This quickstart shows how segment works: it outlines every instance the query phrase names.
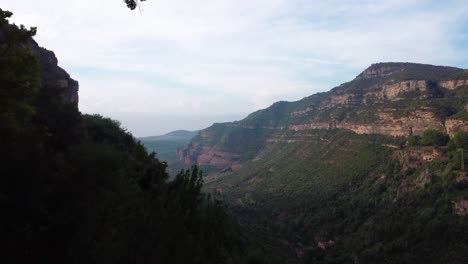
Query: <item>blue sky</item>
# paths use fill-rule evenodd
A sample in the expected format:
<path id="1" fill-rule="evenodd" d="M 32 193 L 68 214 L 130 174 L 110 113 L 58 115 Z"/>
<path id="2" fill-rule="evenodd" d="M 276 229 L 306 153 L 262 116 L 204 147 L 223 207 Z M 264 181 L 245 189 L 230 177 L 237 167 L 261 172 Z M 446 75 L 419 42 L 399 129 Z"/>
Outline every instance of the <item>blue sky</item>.
<path id="1" fill-rule="evenodd" d="M 339 1 L 285 0 L 148 0 L 142 4 L 142 12 L 128 10 L 121 0 L 82 1 L 78 0 L 24 0 L 20 1 L 0 0 L 0 6 L 15 13 L 15 22 L 38 27 L 37 41 L 43 46 L 54 51 L 59 59 L 59 64 L 80 82 L 80 110 L 85 113 L 99 113 L 117 119 L 137 136 L 154 135 L 177 129 L 201 129 L 213 123 L 240 119 L 250 112 L 266 107 L 279 100 L 297 100 L 314 93 L 328 90 L 353 78 L 372 63 L 388 61 L 407 61 L 468 68 L 468 4 L 464 1 L 382 0 Z"/>

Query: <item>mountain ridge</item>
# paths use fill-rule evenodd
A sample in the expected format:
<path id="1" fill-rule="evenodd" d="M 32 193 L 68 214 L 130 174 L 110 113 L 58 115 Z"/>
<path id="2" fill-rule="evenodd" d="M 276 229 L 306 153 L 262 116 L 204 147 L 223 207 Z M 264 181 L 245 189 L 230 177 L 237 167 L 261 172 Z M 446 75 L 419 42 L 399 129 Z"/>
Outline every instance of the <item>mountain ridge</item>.
<path id="1" fill-rule="evenodd" d="M 145 141 L 169 140 L 184 140 L 193 138 L 198 132 L 199 131 L 180 130 L 176 130 L 163 134 L 164 135 L 153 136 L 139 137 L 140 140 Z"/>
<path id="2" fill-rule="evenodd" d="M 411 63 L 378 63 L 370 66 L 350 82 L 344 83 L 326 92 L 315 94 L 293 102 L 279 101 L 269 107 L 252 113 L 242 120 L 228 123 L 218 123 L 201 131 L 192 141 L 187 148 L 179 150 L 179 156 L 187 165 L 195 163 L 225 169 L 229 167 L 238 167 L 242 160 L 252 158 L 261 146 L 267 143 L 269 136 L 282 131 L 305 131 L 317 129 L 331 130 L 336 129 L 346 129 L 358 134 L 378 134 L 395 137 L 421 136 L 426 129 L 435 129 L 453 136 L 457 131 L 468 130 L 466 119 L 466 101 L 468 85 L 468 71 L 460 68 Z M 230 141 L 237 141 L 231 148 Z M 245 135 L 254 134 L 250 137 Z"/>
<path id="3" fill-rule="evenodd" d="M 461 153 L 468 147 L 468 72 L 462 69 L 410 63 L 373 64 L 351 81 L 338 86 L 327 92 L 316 94 L 294 102 L 277 102 L 267 108 L 253 113 L 241 121 L 215 124 L 199 132 L 186 147 L 177 152 L 186 165 L 199 164 L 205 172 L 205 191 L 225 201 L 230 211 L 246 229 L 253 234 L 271 255 L 283 254 L 293 263 L 465 263 L 468 258 L 466 253 L 468 217 L 467 175 L 463 168 L 468 161 Z"/>

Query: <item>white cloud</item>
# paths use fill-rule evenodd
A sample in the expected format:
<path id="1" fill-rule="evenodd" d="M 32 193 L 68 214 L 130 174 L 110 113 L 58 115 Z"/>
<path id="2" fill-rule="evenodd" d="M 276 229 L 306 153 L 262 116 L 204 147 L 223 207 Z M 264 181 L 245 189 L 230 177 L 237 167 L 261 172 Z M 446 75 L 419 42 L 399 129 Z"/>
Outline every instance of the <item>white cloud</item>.
<path id="1" fill-rule="evenodd" d="M 86 79 L 80 84 L 95 91 L 79 101 L 83 110 L 88 113 L 96 113 L 96 112 L 108 114 L 115 113 L 161 113 L 170 110 L 170 114 L 179 115 L 197 113 L 203 115 L 207 115 L 229 106 L 234 108 L 233 103 L 220 96 L 210 95 L 205 96 L 184 94 L 177 90 L 159 86 L 154 84 L 140 81 L 120 79 L 116 79 L 111 81 L 96 79 Z M 228 114 L 239 113 L 228 109 L 223 112 Z"/>
<path id="2" fill-rule="evenodd" d="M 388 0 L 343 0 L 321 1 L 299 0 L 206 0 L 195 1 L 179 0 L 148 0 L 142 4 L 143 13 L 128 10 L 121 0 L 84 1 L 78 0 L 26 0 L 20 1 L 0 0 L 1 7 L 15 12 L 15 21 L 39 27 L 38 41 L 42 45 L 55 51 L 62 65 L 74 76 L 78 76 L 81 84 L 81 109 L 86 112 L 111 112 L 148 114 L 159 112 L 192 115 L 247 113 L 267 106 L 277 100 L 295 100 L 349 80 L 371 63 L 383 61 L 408 61 L 452 65 L 466 65 L 468 47 L 457 45 L 467 32 L 461 27 L 468 22 L 465 15 L 468 9 L 464 1 Z M 157 99 L 161 99 L 157 106 L 150 103 Z M 94 73 L 88 70 L 81 73 L 82 68 L 93 69 Z"/>

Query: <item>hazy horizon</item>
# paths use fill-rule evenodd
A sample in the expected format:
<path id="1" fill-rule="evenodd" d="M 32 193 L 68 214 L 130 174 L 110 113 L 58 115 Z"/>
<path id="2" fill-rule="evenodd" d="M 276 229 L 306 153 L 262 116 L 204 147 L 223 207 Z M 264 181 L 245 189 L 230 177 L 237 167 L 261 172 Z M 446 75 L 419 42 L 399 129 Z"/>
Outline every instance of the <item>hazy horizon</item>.
<path id="1" fill-rule="evenodd" d="M 237 120 L 256 110 L 264 108 L 279 100 L 294 101 L 318 92 L 326 91 L 353 78 L 372 63 L 393 61 L 424 63 L 468 68 L 468 5 L 463 1 L 396 0 L 392 1 L 332 1 L 322 2 L 299 0 L 266 0 L 244 1 L 214 0 L 193 2 L 152 0 L 141 3 L 142 12 L 128 10 L 121 0 L 104 0 L 90 4 L 79 0 L 12 1 L 0 0 L 2 8 L 14 12 L 13 22 L 39 28 L 36 39 L 40 45 L 55 52 L 61 66 L 80 83 L 80 110 L 84 113 L 98 113 L 121 121 L 123 126 L 139 137 L 163 134 L 178 129 L 195 130 L 204 128 L 212 123 Z"/>
<path id="2" fill-rule="evenodd" d="M 112 114 L 113 118 L 120 121 L 123 127 L 130 130 L 136 137 L 158 136 L 163 135 L 176 130 L 185 130 L 194 131 L 201 130 L 210 126 L 214 123 L 220 123 L 240 120 L 246 116 L 241 114 L 237 115 L 209 116 L 197 116 L 183 115 L 179 116 L 175 115 L 139 114 L 138 113 L 132 114 L 122 114 L 116 113 Z M 151 127 L 146 124 L 152 120 L 156 120 L 160 126 L 156 127 Z M 130 126 L 134 129 L 129 129 Z"/>

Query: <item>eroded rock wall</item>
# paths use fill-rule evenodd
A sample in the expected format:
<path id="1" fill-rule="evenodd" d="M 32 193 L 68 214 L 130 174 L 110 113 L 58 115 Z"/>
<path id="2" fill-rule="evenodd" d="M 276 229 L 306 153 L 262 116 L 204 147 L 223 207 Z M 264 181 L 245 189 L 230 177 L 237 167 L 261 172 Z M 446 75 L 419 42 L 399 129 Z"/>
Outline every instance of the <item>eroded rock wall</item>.
<path id="1" fill-rule="evenodd" d="M 400 117 L 395 117 L 394 112 L 398 109 L 385 109 L 377 114 L 378 119 L 371 123 L 359 123 L 347 121 L 341 121 L 332 120 L 328 122 L 313 122 L 305 124 L 291 125 L 290 124 L 289 129 L 296 131 L 312 129 L 345 129 L 353 131 L 358 134 L 379 134 L 397 137 L 401 136 L 420 135 L 427 129 L 431 128 L 436 129 L 443 130 L 444 123 L 436 117 L 432 111 L 425 109 L 418 110 L 408 115 Z"/>

